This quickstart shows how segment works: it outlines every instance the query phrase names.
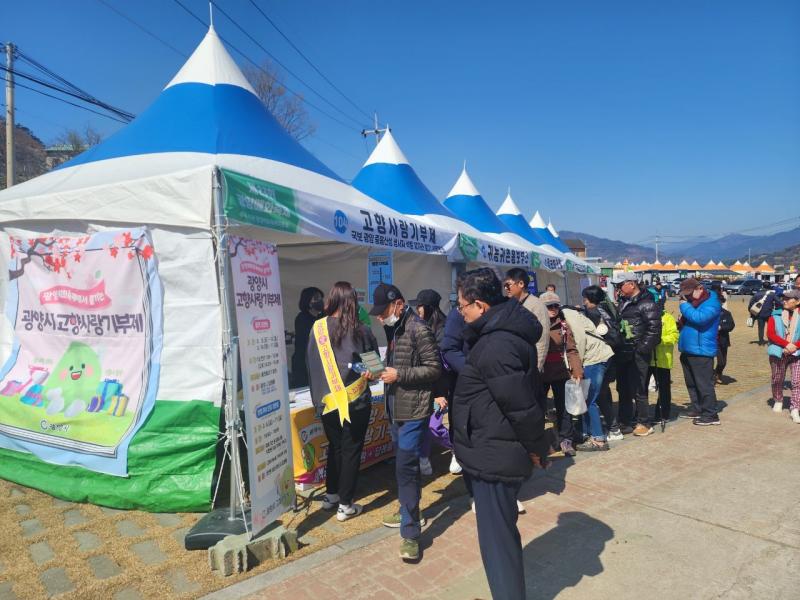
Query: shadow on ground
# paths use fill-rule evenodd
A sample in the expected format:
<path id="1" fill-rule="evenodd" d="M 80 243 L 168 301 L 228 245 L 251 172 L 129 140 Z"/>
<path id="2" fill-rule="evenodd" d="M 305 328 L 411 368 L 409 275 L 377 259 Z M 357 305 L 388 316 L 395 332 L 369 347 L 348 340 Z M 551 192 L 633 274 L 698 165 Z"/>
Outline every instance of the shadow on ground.
<path id="1" fill-rule="evenodd" d="M 595 577 L 604 571 L 601 556 L 607 543 L 614 538 L 614 530 L 606 524 L 582 512 L 566 512 L 559 515 L 557 526 L 528 543 L 523 550 L 523 554 L 526 576 L 526 597 L 541 600 L 550 600 L 556 598 L 564 589 L 576 586 L 585 577 Z"/>

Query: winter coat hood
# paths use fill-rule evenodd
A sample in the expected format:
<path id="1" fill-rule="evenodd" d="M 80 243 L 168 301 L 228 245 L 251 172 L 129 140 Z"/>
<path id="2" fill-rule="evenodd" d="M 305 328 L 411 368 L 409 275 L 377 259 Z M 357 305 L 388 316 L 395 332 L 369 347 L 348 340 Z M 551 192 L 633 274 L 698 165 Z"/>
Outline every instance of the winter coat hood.
<path id="1" fill-rule="evenodd" d="M 467 324 L 464 337 L 468 344 L 473 345 L 479 336 L 502 331 L 519 337 L 526 342 L 533 346 L 538 342 L 541 334 L 536 333 L 542 329 L 536 325 L 538 320 L 526 309 L 515 300 L 504 299 L 502 302 L 490 308 L 482 317 L 471 323 Z"/>

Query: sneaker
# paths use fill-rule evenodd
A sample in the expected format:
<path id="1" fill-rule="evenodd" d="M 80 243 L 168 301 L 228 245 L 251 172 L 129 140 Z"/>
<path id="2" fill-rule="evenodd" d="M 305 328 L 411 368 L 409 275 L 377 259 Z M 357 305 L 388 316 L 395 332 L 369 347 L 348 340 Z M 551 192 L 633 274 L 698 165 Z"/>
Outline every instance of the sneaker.
<path id="1" fill-rule="evenodd" d="M 325 510 L 332 510 L 336 508 L 339 504 L 340 498 L 338 494 L 325 494 L 322 498 L 322 508 Z"/>
<path id="2" fill-rule="evenodd" d="M 692 419 L 696 419 L 700 417 L 701 416 L 700 412 L 697 411 L 693 409 L 683 412 L 679 413 L 679 417 L 681 418 Z"/>
<path id="3" fill-rule="evenodd" d="M 395 513 L 385 518 L 381 521 L 383 525 L 389 528 L 401 528 L 401 517 L 400 513 Z M 420 527 L 424 527 L 427 523 L 425 517 L 421 517 L 419 524 Z"/>
<path id="4" fill-rule="evenodd" d="M 575 450 L 571 441 L 569 440 L 563 440 L 560 445 L 561 450 L 565 456 L 575 456 L 576 454 Z"/>
<path id="5" fill-rule="evenodd" d="M 525 506 L 518 500 L 516 501 L 518 514 L 525 514 L 526 512 Z"/>
<path id="6" fill-rule="evenodd" d="M 624 425 L 620 425 L 619 429 L 622 434 L 627 435 L 632 434 L 634 430 L 634 426 L 628 425 L 622 424 Z"/>
<path id="7" fill-rule="evenodd" d="M 609 430 L 607 438 L 610 441 L 620 441 L 624 439 L 624 436 L 621 431 L 619 427 L 617 427 Z"/>
<path id="8" fill-rule="evenodd" d="M 798 409 L 791 409 L 790 414 L 792 421 L 797 424 L 800 424 L 800 410 Z"/>
<path id="9" fill-rule="evenodd" d="M 709 426 L 720 425 L 721 423 L 718 417 L 701 417 L 694 419 L 693 424 L 699 426 Z"/>
<path id="10" fill-rule="evenodd" d="M 777 413 L 778 413 L 782 412 L 783 408 L 783 400 L 779 401 L 781 402 L 775 401 L 774 402 L 772 410 Z"/>
<path id="11" fill-rule="evenodd" d="M 636 427 L 633 431 L 633 435 L 639 437 L 644 437 L 649 435 L 653 433 L 654 431 L 653 427 L 651 426 L 640 423 Z"/>
<path id="12" fill-rule="evenodd" d="M 419 559 L 419 545 L 417 540 L 408 539 L 404 539 L 401 544 L 399 554 L 401 559 L 405 561 L 415 561 Z"/>
<path id="13" fill-rule="evenodd" d="M 336 517 L 338 521 L 342 522 L 355 517 L 359 515 L 363 512 L 363 506 L 353 503 L 347 506 L 339 505 Z"/>
<path id="14" fill-rule="evenodd" d="M 608 443 L 597 440 L 594 440 L 590 438 L 590 439 L 579 445 L 575 447 L 577 451 L 607 451 L 610 449 Z M 620 433 L 620 440 L 622 437 Z"/>
<path id="15" fill-rule="evenodd" d="M 458 474 L 462 473 L 462 468 L 458 461 L 453 453 L 449 467 L 449 472 L 452 474 Z"/>
<path id="16" fill-rule="evenodd" d="M 420 469 L 421 474 L 425 476 L 431 476 L 433 472 L 431 463 L 429 458 L 420 457 L 419 461 Z"/>

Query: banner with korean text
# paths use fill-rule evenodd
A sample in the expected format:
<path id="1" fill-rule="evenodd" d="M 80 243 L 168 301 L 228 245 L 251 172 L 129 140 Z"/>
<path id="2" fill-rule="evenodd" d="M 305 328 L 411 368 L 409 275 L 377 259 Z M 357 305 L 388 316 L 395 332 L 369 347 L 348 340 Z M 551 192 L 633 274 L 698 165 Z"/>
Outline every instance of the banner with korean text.
<path id="1" fill-rule="evenodd" d="M 153 245 L 146 228 L 105 231 L 78 237 L 57 236 L 30 238 L 11 237 L 8 295 L 6 299 L 6 316 L 14 328 L 14 344 L 10 357 L 0 368 L 0 448 L 30 453 L 49 463 L 78 466 L 116 476 L 127 476 L 127 449 L 132 438 L 153 409 L 158 387 L 162 341 L 162 292 Z"/>
<path id="2" fill-rule="evenodd" d="M 239 343 L 240 368 L 244 400 L 251 502 L 252 536 L 257 535 L 294 504 L 294 495 L 288 391 L 288 376 L 284 330 L 283 307 L 276 247 L 265 242 L 230 236 L 228 242 Z"/>

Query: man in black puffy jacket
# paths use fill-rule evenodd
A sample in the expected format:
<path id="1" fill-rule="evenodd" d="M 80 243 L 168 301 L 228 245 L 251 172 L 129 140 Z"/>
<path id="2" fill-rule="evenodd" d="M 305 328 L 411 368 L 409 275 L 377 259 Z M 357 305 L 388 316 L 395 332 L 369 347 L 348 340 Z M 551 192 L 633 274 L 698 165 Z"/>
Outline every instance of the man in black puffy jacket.
<path id="1" fill-rule="evenodd" d="M 649 367 L 654 349 L 660 343 L 662 323 L 660 306 L 655 302 L 651 294 L 642 291 L 635 279 L 628 279 L 621 285 L 618 303 L 618 313 L 623 325 L 625 341 L 621 350 L 616 353 L 619 400 L 618 419 L 622 433 L 632 433 L 637 436 L 646 436 L 652 433 L 654 428 L 650 425 L 648 387 Z M 636 424 L 634 428 L 633 417 L 634 400 L 636 407 Z"/>
<path id="2" fill-rule="evenodd" d="M 757 301 L 758 302 L 764 298 L 764 302 L 755 318 L 757 320 L 758 340 L 758 345 L 767 345 L 764 335 L 766 325 L 776 305 L 776 295 L 775 290 L 773 290 L 769 281 L 764 281 L 762 285 L 762 290 L 753 295 L 748 305 L 749 311 Z"/>
<path id="3" fill-rule="evenodd" d="M 535 398 L 539 383 L 535 345 L 542 333 L 542 326 L 530 312 L 517 302 L 504 298 L 499 280 L 489 268 L 468 271 L 459 290 L 458 307 L 466 322 L 465 341 L 471 346 L 468 358 L 458 377 L 453 400 L 453 439 L 457 456 L 466 477 L 471 481 L 474 498 L 480 551 L 493 599 L 523 600 L 525 596 L 524 569 L 520 534 L 516 526 L 518 515 L 516 498 L 523 481 L 529 477 L 535 464 L 541 464 L 548 453 L 544 434 L 544 416 Z"/>

